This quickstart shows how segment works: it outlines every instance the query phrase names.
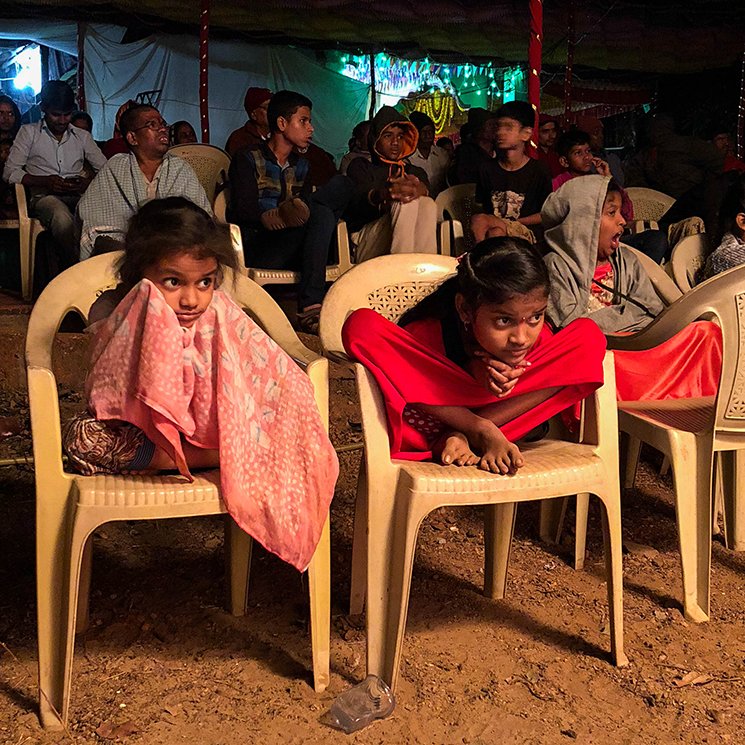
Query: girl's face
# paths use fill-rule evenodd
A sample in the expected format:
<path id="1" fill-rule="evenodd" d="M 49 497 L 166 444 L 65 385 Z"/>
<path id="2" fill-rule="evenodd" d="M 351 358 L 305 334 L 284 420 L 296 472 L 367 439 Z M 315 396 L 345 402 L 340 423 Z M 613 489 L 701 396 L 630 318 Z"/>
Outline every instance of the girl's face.
<path id="1" fill-rule="evenodd" d="M 470 327 L 474 338 L 481 348 L 491 356 L 513 366 L 519 365 L 523 360 L 536 341 L 544 325 L 547 297 L 545 289 L 539 288 L 526 294 L 516 295 L 499 304 L 483 304 L 473 311 L 467 306 L 464 297 L 460 294 L 456 295 L 456 308 L 463 323 Z"/>
<path id="2" fill-rule="evenodd" d="M 197 258 L 194 251 L 185 250 L 166 257 L 146 270 L 144 277 L 154 283 L 163 295 L 170 308 L 174 310 L 181 326 L 189 329 L 194 325 L 209 306 L 213 296 L 219 267 L 216 258 Z"/>
<path id="3" fill-rule="evenodd" d="M 607 261 L 617 249 L 626 223 L 621 213 L 622 195 L 617 192 L 609 192 L 605 199 L 600 224 L 597 253 L 598 262 Z"/>

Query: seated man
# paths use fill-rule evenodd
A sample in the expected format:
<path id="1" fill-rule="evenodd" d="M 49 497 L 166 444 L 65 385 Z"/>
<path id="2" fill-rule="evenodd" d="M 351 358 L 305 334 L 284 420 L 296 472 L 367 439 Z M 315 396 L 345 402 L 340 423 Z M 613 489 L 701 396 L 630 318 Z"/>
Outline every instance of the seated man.
<path id="1" fill-rule="evenodd" d="M 430 194 L 434 199 L 446 186 L 446 176 L 450 161 L 449 153 L 445 150 L 434 144 L 436 127 L 431 117 L 420 111 L 413 111 L 410 116 L 410 120 L 418 130 L 419 136 L 418 145 L 415 153 L 409 158 L 412 165 L 419 167 L 427 173 L 430 189 Z"/>
<path id="2" fill-rule="evenodd" d="M 482 164 L 491 162 L 496 156 L 495 144 L 497 129 L 497 122 L 495 113 L 482 108 L 474 107 L 468 110 L 467 132 L 461 131 L 461 144 L 455 149 L 452 162 L 449 169 L 448 182 L 451 186 L 459 184 L 474 183 L 478 181 L 479 170 Z M 466 133 L 470 133 L 468 137 L 464 137 Z"/>
<path id="3" fill-rule="evenodd" d="M 227 141 L 225 149 L 232 158 L 240 149 L 254 148 L 269 138 L 269 128 L 267 116 L 269 103 L 272 97 L 272 92 L 267 88 L 249 87 L 244 98 L 244 107 L 248 116 L 248 121 L 240 128 L 232 132 Z"/>
<path id="4" fill-rule="evenodd" d="M 297 154 L 297 149 L 307 148 L 314 131 L 311 120 L 312 102 L 300 93 L 280 90 L 271 99 L 268 112 L 270 138 L 255 148 L 240 150 L 231 161 L 229 179 L 231 185 L 230 202 L 227 213 L 229 221 L 240 225 L 247 267 L 299 270 L 301 277 L 298 296 L 298 322 L 300 329 L 311 333 L 317 330 L 319 313 L 326 288 L 325 274 L 331 242 L 337 221 L 348 202 L 352 190 L 346 177 L 335 175 L 313 194 L 309 177 L 309 161 Z"/>
<path id="5" fill-rule="evenodd" d="M 80 259 L 85 259 L 94 254 L 121 248 L 128 221 L 147 200 L 172 196 L 183 196 L 211 213 L 211 206 L 193 170 L 186 161 L 167 152 L 169 147 L 169 129 L 157 109 L 148 105 L 134 105 L 121 116 L 119 128 L 131 152 L 114 155 L 99 172 L 78 206 L 78 215 L 83 224 L 80 245 Z"/>
<path id="6" fill-rule="evenodd" d="M 2 178 L 10 184 L 20 183 L 29 188 L 29 213 L 37 218 L 51 234 L 63 266 L 70 265 L 78 260 L 77 233 L 73 213 L 82 193 L 90 183 L 84 172 L 86 162 L 94 173 L 106 165 L 106 160 L 88 132 L 70 124 L 71 115 L 75 109 L 74 95 L 70 86 L 61 81 L 48 81 L 41 91 L 41 106 L 44 116 L 39 123 L 22 125 L 16 136 L 6 162 Z"/>
<path id="7" fill-rule="evenodd" d="M 482 205 L 483 213 L 472 216 L 471 226 L 476 242 L 492 237 L 507 235 L 524 238 L 532 242 L 537 241 L 534 232 L 540 232 L 541 226 L 540 210 L 546 198 L 551 193 L 551 181 L 548 169 L 545 163 L 532 158 L 526 153 L 526 146 L 533 132 L 534 114 L 531 105 L 523 101 L 511 101 L 501 106 L 497 111 L 497 141 L 498 155 L 495 160 L 481 163 L 476 191 L 476 202 Z"/>
<path id="8" fill-rule="evenodd" d="M 428 176 L 422 169 L 410 164 L 407 157 L 415 152 L 418 140 L 417 127 L 391 107 L 383 106 L 373 118 L 370 134 L 371 162 L 359 157 L 350 164 L 347 173 L 354 183 L 355 193 L 346 216 L 355 246 L 357 262 L 389 253 L 437 253 L 436 222 L 436 207 L 429 194 Z"/>

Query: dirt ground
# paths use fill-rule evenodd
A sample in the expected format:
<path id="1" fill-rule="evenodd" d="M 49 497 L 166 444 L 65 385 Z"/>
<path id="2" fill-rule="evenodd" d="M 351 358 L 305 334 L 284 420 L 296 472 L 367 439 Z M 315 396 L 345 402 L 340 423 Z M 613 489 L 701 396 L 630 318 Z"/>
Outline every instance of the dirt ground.
<path id="1" fill-rule="evenodd" d="M 347 615 L 354 497 L 359 451 L 341 455 L 341 476 L 332 508 L 332 600 L 331 685 L 317 696 L 311 686 L 306 587 L 301 576 L 261 550 L 254 553 L 248 615 L 235 619 L 224 610 L 225 588 L 222 518 L 107 524 L 95 534 L 90 630 L 77 638 L 69 725 L 67 732 L 43 733 L 37 721 L 33 474 L 28 467 L 0 467 L 0 742 L 9 744 L 123 741 L 152 744 L 195 743 L 199 745 L 334 743 L 534 744 L 585 743 L 742 743 L 745 724 L 745 556 L 713 543 L 712 622 L 698 626 L 685 622 L 680 610 L 681 582 L 670 477 L 658 477 L 659 457 L 648 451 L 634 490 L 624 493 L 625 643 L 631 666 L 616 670 L 610 663 L 601 536 L 597 508 L 591 509 L 586 570 L 574 572 L 572 527 L 558 547 L 537 540 L 537 506 L 520 507 L 506 601 L 490 601 L 483 596 L 483 519 L 479 509 L 437 511 L 425 522 L 420 532 L 395 714 L 349 737 L 325 727 L 321 718 L 336 696 L 365 676 L 364 619 Z M 332 371 L 332 440 L 339 446 L 360 439 L 353 381 L 347 370 L 335 364 Z M 0 438 L 0 459 L 31 452 L 26 423 L 20 433 Z M 0 389 L 0 415 L 27 417 L 24 393 Z M 67 413 L 81 405 L 78 391 L 63 390 L 62 403 Z"/>

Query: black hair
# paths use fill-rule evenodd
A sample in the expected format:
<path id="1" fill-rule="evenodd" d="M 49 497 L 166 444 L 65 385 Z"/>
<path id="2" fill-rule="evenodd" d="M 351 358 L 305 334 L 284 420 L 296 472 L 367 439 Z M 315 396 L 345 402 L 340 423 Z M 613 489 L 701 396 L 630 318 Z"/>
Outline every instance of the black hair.
<path id="1" fill-rule="evenodd" d="M 611 178 L 608 183 L 606 194 L 607 198 L 607 194 L 616 193 L 623 195 L 623 189 L 617 181 L 613 178 Z"/>
<path id="2" fill-rule="evenodd" d="M 352 138 L 360 138 L 364 134 L 365 130 L 370 128 L 372 124 L 370 119 L 358 122 L 355 126 L 352 131 Z"/>
<path id="3" fill-rule="evenodd" d="M 76 110 L 71 116 L 71 123 L 76 120 L 81 119 L 85 120 L 87 123 L 90 131 L 92 132 L 93 126 L 93 122 L 92 118 L 88 113 L 81 110 Z"/>
<path id="4" fill-rule="evenodd" d="M 122 136 L 125 137 L 127 133 L 134 130 L 140 113 L 147 110 L 158 111 L 154 106 L 147 104 L 137 104 L 124 111 L 119 120 L 119 129 Z"/>
<path id="5" fill-rule="evenodd" d="M 571 149 L 577 146 L 586 145 L 590 145 L 590 135 L 583 131 L 578 129 L 573 129 L 559 135 L 556 141 L 555 150 L 560 157 L 568 158 Z"/>
<path id="6" fill-rule="evenodd" d="M 437 139 L 436 143 L 438 147 L 443 147 L 444 144 L 448 144 L 453 145 L 453 142 L 451 138 L 446 136 L 444 136 Z"/>
<path id="7" fill-rule="evenodd" d="M 45 83 L 41 90 L 40 98 L 41 100 L 41 108 L 44 110 L 53 110 L 61 112 L 71 112 L 76 108 L 74 92 L 68 84 L 60 80 L 53 80 Z"/>
<path id="8" fill-rule="evenodd" d="M 142 279 L 147 269 L 166 257 L 186 251 L 199 259 L 215 258 L 221 270 L 225 265 L 236 271 L 238 267 L 238 258 L 232 246 L 228 225 L 217 222 L 203 209 L 184 197 L 175 196 L 148 201 L 130 220 L 124 242 L 124 254 L 118 265 L 118 275 L 126 288 L 131 288 Z"/>
<path id="9" fill-rule="evenodd" d="M 737 173 L 730 176 L 731 181 L 719 209 L 715 246 L 720 244 L 725 234 L 731 233 L 736 237 L 742 238 L 742 230 L 736 225 L 736 218 L 738 214 L 745 213 L 745 173 Z"/>
<path id="10" fill-rule="evenodd" d="M 267 113 L 268 121 L 270 132 L 274 133 L 279 131 L 277 120 L 281 117 L 289 121 L 299 108 L 304 107 L 312 108 L 312 104 L 311 100 L 302 94 L 294 91 L 282 90 L 274 94 L 270 101 Z"/>
<path id="11" fill-rule="evenodd" d="M 538 248 L 524 239 L 516 237 L 494 237 L 482 241 L 460 258 L 456 275 L 447 279 L 431 294 L 405 313 L 399 321 L 400 326 L 426 318 L 444 318 L 454 307 L 456 293 L 460 293 L 472 311 L 485 304 L 501 304 L 518 295 L 525 295 L 537 290 L 544 291 L 547 297 L 551 286 L 548 270 Z"/>
<path id="12" fill-rule="evenodd" d="M 21 113 L 19 108 L 15 101 L 10 96 L 4 95 L 0 95 L 0 103 L 4 103 L 8 104 L 12 107 L 14 116 L 14 124 L 7 138 L 14 139 L 21 125 Z"/>
<path id="13" fill-rule="evenodd" d="M 169 140 L 171 145 L 176 145 L 178 144 L 176 140 L 178 133 L 179 129 L 184 126 L 188 126 L 196 136 L 196 131 L 189 121 L 183 120 L 179 120 L 170 126 L 169 135 Z"/>
<path id="14" fill-rule="evenodd" d="M 496 118 L 509 118 L 518 121 L 522 127 L 534 128 L 535 120 L 535 112 L 532 106 L 528 102 L 515 100 L 503 104 L 495 113 Z"/>

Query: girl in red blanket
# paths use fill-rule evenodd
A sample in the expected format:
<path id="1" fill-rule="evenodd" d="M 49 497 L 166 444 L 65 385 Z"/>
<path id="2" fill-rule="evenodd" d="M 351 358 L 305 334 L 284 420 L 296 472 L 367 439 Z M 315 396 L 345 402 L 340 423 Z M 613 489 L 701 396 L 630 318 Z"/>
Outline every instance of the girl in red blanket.
<path id="1" fill-rule="evenodd" d="M 175 469 L 191 481 L 190 468 L 220 467 L 221 495 L 233 520 L 268 549 L 301 570 L 308 566 L 325 521 L 338 472 L 338 462 L 316 406 L 310 380 L 284 351 L 266 335 L 220 287 L 225 267 L 237 268 L 227 226 L 217 224 L 205 211 L 180 196 L 149 202 L 131 219 L 119 268 L 120 288 L 101 297 L 91 310 L 93 339 L 86 388 L 88 411 L 74 418 L 65 431 L 64 442 L 70 463 L 86 474 Z"/>
<path id="2" fill-rule="evenodd" d="M 555 335 L 544 323 L 549 293 L 548 271 L 537 249 L 522 238 L 501 237 L 484 240 L 460 259 L 456 276 L 447 279 L 438 289 L 403 316 L 398 326 L 368 308 L 355 311 L 347 320 L 342 332 L 346 350 L 370 370 L 382 390 L 387 410 L 392 457 L 415 459 L 434 458 L 444 464 L 473 465 L 496 474 L 512 474 L 525 463 L 516 443 L 551 418 L 585 398 L 603 383 L 602 366 L 606 340 L 595 322 L 580 318 Z"/>

